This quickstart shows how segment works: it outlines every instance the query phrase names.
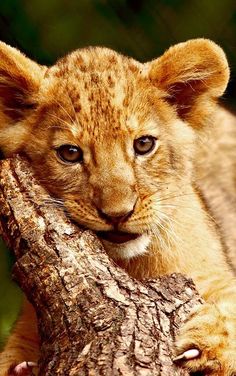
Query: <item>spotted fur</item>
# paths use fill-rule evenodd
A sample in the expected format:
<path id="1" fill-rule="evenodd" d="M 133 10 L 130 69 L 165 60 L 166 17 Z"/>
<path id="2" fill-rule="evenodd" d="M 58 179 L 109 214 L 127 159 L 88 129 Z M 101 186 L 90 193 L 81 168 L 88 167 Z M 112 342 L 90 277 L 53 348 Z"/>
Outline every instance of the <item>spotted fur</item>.
<path id="1" fill-rule="evenodd" d="M 235 176 L 231 169 L 235 162 L 235 119 L 217 105 L 217 98 L 223 94 L 229 78 L 229 71 L 226 58 L 220 47 L 208 40 L 197 39 L 171 47 L 163 56 L 150 62 L 143 64 L 105 48 L 96 47 L 74 51 L 49 68 L 42 67 L 32 62 L 16 50 L 1 42 L 0 47 L 0 147 L 6 157 L 18 152 L 26 154 L 31 162 L 38 178 L 48 190 L 57 204 L 63 205 L 73 220 L 97 233 L 114 230 L 114 218 L 119 231 L 141 235 L 135 239 L 119 244 L 102 239 L 108 253 L 135 278 L 143 279 L 173 272 L 180 272 L 192 277 L 207 304 L 185 324 L 176 343 L 177 353 L 183 352 L 191 346 L 200 347 L 201 355 L 197 360 L 189 360 L 183 365 L 191 370 L 211 369 L 214 375 L 229 375 L 236 370 L 235 352 L 236 348 L 236 289 L 235 280 L 229 264 L 226 260 L 225 243 L 229 249 L 227 254 L 233 264 L 233 240 L 228 240 L 233 226 L 228 226 L 223 218 L 230 218 L 233 209 L 229 199 L 235 200 Z M 23 354 L 18 348 L 17 336 L 24 335 L 25 329 L 16 328 L 0 358 L 4 375 L 10 365 L 9 359 L 18 362 L 26 360 L 35 361 L 37 357 L 32 355 L 25 345 Z M 64 144 L 76 145 L 83 150 L 83 163 L 65 164 L 58 156 L 57 149 Z M 157 144 L 149 154 L 137 155 L 134 150 L 134 140 L 144 136 L 153 136 Z M 223 178 L 223 161 L 227 161 L 231 173 L 227 172 L 226 195 L 218 185 L 218 165 Z M 229 210 L 223 210 L 225 205 Z"/>

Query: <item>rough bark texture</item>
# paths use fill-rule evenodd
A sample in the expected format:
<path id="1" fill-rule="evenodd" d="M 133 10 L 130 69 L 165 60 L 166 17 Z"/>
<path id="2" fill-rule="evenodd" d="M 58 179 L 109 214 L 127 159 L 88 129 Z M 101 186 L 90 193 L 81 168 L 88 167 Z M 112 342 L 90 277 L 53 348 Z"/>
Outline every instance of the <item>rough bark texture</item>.
<path id="1" fill-rule="evenodd" d="M 187 375 L 186 371 L 177 367 L 171 360 L 173 339 L 180 324 L 184 321 L 192 307 L 199 303 L 199 298 L 191 281 L 180 275 L 174 275 L 142 283 L 133 280 L 107 257 L 96 237 L 89 231 L 83 231 L 68 221 L 61 209 L 49 204 L 48 195 L 36 182 L 26 161 L 17 158 L 0 162 L 0 231 L 8 245 L 14 252 L 16 259 L 14 270 L 14 276 L 36 309 L 38 318 L 42 353 L 39 372 L 40 376 L 71 375 L 137 376 L 166 375 Z"/>

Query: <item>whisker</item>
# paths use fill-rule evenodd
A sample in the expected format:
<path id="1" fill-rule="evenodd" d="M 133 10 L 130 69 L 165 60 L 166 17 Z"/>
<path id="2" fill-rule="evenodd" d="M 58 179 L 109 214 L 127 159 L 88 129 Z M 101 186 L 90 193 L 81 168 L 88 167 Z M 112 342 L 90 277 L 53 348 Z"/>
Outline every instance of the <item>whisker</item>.
<path id="1" fill-rule="evenodd" d="M 58 125 L 52 124 L 51 126 L 50 124 L 48 128 L 51 129 L 55 129 L 64 130 L 68 131 L 68 127 L 64 127 L 60 125 Z"/>
<path id="2" fill-rule="evenodd" d="M 70 129 L 72 124 L 68 122 L 63 119 L 62 119 L 59 117 L 53 114 L 49 114 L 49 116 L 59 121 L 64 123 L 65 124 L 66 124 Z M 68 128 L 63 128 L 66 130 L 68 130 Z M 58 127 L 59 127 L 61 128 L 59 124 Z M 74 119 L 73 122 L 71 123 L 74 123 Z"/>
<path id="3" fill-rule="evenodd" d="M 70 114 L 69 113 L 60 102 L 55 99 L 55 101 L 54 99 L 55 103 L 57 103 L 64 112 L 69 118 L 72 123 L 74 122 L 74 120 Z"/>
<path id="4" fill-rule="evenodd" d="M 194 207 L 190 207 L 185 205 L 181 205 L 173 203 L 174 204 L 167 204 L 162 202 L 165 200 L 157 200 L 157 203 L 160 203 L 162 208 L 179 208 L 188 209 L 188 211 L 193 212 L 193 214 L 199 211 L 199 209 Z M 217 224 L 217 222 L 216 220 L 210 213 L 205 211 L 205 215 L 212 221 L 216 224 Z M 187 217 L 192 218 L 191 214 L 185 211 L 184 213 L 184 217 Z M 183 222 L 182 222 L 180 223 L 185 223 Z"/>
<path id="5" fill-rule="evenodd" d="M 68 97 L 71 103 L 72 110 L 73 110 L 76 122 L 79 123 L 78 121 L 77 114 L 75 110 L 75 108 L 72 100 L 69 94 L 68 93 Z"/>
<path id="6" fill-rule="evenodd" d="M 173 195 L 169 195 L 163 196 L 160 198 L 158 198 L 158 200 L 159 202 L 166 201 L 170 199 L 179 198 L 183 197 L 190 196 L 194 195 L 194 193 L 185 193 L 183 194 Z"/>
<path id="7" fill-rule="evenodd" d="M 166 233 L 170 235 L 170 236 L 174 241 L 175 243 L 180 241 L 180 239 L 179 237 L 174 230 L 173 226 L 171 225 L 176 224 L 178 225 L 178 223 L 174 220 L 168 216 L 166 215 L 162 212 L 160 212 L 164 218 L 162 218 L 162 222 L 163 220 L 164 224 L 167 224 L 167 229 L 165 226 L 166 232 Z"/>

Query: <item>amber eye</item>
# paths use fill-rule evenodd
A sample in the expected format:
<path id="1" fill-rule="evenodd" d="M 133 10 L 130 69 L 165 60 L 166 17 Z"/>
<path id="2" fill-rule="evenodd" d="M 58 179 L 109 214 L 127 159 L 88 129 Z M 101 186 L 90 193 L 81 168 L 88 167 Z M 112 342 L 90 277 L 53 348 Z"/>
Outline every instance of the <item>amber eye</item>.
<path id="1" fill-rule="evenodd" d="M 156 144 L 156 138 L 152 136 L 143 136 L 135 140 L 134 141 L 134 149 L 136 154 L 139 155 L 143 155 L 151 152 L 154 148 Z"/>
<path id="2" fill-rule="evenodd" d="M 63 145 L 58 148 L 57 149 L 57 154 L 62 161 L 70 163 L 77 163 L 82 162 L 83 158 L 83 154 L 82 150 L 78 146 L 70 145 Z"/>

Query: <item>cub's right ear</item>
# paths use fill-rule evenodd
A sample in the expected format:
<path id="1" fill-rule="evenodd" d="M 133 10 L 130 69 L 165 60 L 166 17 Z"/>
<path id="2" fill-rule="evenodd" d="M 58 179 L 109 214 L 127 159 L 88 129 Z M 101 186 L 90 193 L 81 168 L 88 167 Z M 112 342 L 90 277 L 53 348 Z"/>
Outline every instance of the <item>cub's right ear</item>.
<path id="1" fill-rule="evenodd" d="M 204 123 L 202 121 L 209 110 L 214 109 L 214 104 L 219 97 L 224 93 L 229 79 L 229 69 L 226 57 L 223 51 L 218 45 L 211 41 L 206 39 L 196 39 L 181 43 L 170 48 L 159 58 L 151 62 L 146 64 L 148 77 L 151 83 L 166 93 L 166 99 L 170 104 L 174 105 L 178 114 L 182 119 L 186 120 L 195 126 Z"/>
<path id="2" fill-rule="evenodd" d="M 2 124 L 5 122 L 7 117 L 8 122 L 14 123 L 25 117 L 26 111 L 27 111 L 37 106 L 37 102 L 36 96 L 46 68 L 39 65 L 28 58 L 18 50 L 9 46 L 1 41 L 0 43 L 0 116 L 0 120 Z"/>
<path id="3" fill-rule="evenodd" d="M 28 58 L 18 50 L 9 46 L 2 42 L 0 42 L 0 151 L 6 156 L 18 151 L 29 131 L 23 121 L 29 113 L 31 111 L 37 107 L 37 98 L 42 79 L 43 79 L 46 68 L 37 64 Z"/>

